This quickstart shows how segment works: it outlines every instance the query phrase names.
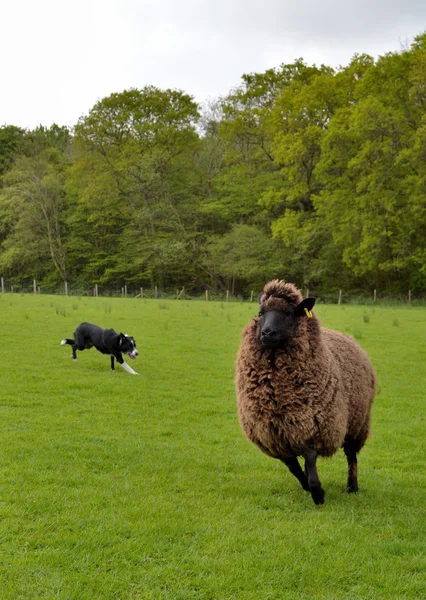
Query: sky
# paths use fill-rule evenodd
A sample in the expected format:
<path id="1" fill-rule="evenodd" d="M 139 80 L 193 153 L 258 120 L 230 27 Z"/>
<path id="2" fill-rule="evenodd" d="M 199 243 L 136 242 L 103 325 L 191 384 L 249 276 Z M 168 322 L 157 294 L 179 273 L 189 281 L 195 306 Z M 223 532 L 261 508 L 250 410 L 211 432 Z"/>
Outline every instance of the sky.
<path id="1" fill-rule="evenodd" d="M 426 31 L 426 0 L 85 0 L 6 0 L 0 4 L 0 54 L 1 58 L 0 125 L 15 125 L 29 130 L 41 125 L 48 127 L 54 123 L 72 128 L 100 100 L 115 92 L 152 85 L 162 89 L 178 89 L 193 96 L 196 102 L 205 104 L 225 95 L 240 84 L 242 74 L 263 71 L 302 58 L 309 64 L 325 64 L 333 67 L 346 66 L 355 54 L 367 53 L 375 58 L 388 52 L 394 52 L 410 46 L 415 36 Z"/>

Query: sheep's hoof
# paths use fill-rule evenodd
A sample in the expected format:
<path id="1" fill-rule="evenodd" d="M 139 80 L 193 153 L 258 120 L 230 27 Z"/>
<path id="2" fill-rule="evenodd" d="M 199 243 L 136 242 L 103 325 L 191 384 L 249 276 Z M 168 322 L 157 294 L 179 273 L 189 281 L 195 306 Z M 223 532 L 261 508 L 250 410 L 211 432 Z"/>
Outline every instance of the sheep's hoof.
<path id="1" fill-rule="evenodd" d="M 348 484 L 347 491 L 349 493 L 357 493 L 359 488 L 358 489 L 358 485 L 355 481 L 354 483 Z"/>
<path id="2" fill-rule="evenodd" d="M 316 505 L 320 505 L 324 504 L 325 493 L 323 489 L 320 487 L 314 487 L 310 489 L 312 497 L 312 498 L 314 502 Z"/>

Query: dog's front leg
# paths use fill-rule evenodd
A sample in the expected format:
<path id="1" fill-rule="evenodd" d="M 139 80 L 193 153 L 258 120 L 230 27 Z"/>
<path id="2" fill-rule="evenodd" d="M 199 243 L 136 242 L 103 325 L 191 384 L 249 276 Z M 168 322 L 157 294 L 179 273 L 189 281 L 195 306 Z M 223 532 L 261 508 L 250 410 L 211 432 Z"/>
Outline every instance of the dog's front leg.
<path id="1" fill-rule="evenodd" d="M 123 368 L 128 372 L 131 374 L 139 374 L 133 370 L 124 360 L 123 363 L 120 363 Z"/>
<path id="2" fill-rule="evenodd" d="M 117 359 L 117 361 L 125 370 L 131 374 L 137 374 L 124 360 L 121 355 L 121 357 L 116 357 Z"/>
<path id="3" fill-rule="evenodd" d="M 111 358 L 111 369 L 114 370 L 115 370 L 114 365 L 114 356 L 109 357 Z"/>

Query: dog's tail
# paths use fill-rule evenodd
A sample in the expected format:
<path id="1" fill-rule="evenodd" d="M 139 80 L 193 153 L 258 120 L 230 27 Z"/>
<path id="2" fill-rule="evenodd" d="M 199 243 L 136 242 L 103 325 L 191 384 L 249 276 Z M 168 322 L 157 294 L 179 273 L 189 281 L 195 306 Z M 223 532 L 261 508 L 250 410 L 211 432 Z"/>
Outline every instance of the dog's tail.
<path id="1" fill-rule="evenodd" d="M 61 345 L 70 344 L 68 345 L 73 345 L 75 343 L 73 339 L 66 339 L 68 338 L 61 340 Z"/>

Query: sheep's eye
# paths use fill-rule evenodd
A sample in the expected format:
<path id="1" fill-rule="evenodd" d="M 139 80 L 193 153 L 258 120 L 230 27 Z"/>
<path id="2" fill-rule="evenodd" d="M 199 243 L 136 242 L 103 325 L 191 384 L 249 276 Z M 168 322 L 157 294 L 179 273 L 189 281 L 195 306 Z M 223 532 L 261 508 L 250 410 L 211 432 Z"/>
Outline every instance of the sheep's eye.
<path id="1" fill-rule="evenodd" d="M 265 312 L 261 309 L 258 314 L 259 317 L 262 317 L 264 313 Z"/>

